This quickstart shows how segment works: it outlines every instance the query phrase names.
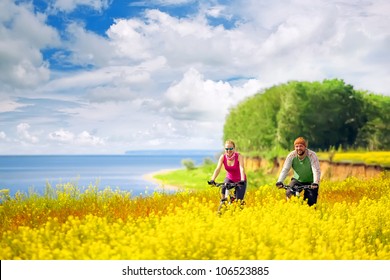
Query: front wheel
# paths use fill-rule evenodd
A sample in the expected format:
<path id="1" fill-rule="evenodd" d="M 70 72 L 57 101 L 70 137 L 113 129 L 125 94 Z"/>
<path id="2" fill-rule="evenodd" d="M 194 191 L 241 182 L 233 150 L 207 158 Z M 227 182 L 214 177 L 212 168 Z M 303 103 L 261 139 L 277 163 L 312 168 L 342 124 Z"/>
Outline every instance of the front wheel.
<path id="1" fill-rule="evenodd" d="M 218 208 L 218 214 L 222 214 L 229 210 L 230 211 L 234 211 L 237 209 L 242 210 L 245 204 L 246 204 L 244 200 L 237 200 L 236 197 L 232 196 L 228 198 L 221 199 L 220 204 Z"/>

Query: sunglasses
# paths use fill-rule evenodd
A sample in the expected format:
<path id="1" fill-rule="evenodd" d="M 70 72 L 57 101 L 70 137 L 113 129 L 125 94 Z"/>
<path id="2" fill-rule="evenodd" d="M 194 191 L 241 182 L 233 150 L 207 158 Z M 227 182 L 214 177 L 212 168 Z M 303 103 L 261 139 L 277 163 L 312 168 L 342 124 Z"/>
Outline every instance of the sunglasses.
<path id="1" fill-rule="evenodd" d="M 234 149 L 233 147 L 231 148 L 225 148 L 226 151 L 230 150 L 230 151 Z"/>

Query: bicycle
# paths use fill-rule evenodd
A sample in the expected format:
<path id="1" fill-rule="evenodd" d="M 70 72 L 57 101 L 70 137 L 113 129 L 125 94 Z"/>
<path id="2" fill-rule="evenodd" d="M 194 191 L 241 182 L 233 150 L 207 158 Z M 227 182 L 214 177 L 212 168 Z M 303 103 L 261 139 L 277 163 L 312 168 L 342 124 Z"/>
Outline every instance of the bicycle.
<path id="1" fill-rule="evenodd" d="M 208 181 L 208 184 L 212 187 L 216 187 L 220 188 L 222 187 L 226 187 L 225 192 L 224 198 L 221 199 L 218 208 L 218 213 L 221 214 L 222 208 L 228 208 L 226 207 L 236 201 L 236 196 L 235 194 L 236 188 L 241 188 L 241 184 L 239 183 L 227 183 L 225 182 L 221 183 L 217 183 L 213 181 Z M 240 206 L 244 205 L 243 201 Z"/>
<path id="2" fill-rule="evenodd" d="M 291 186 L 282 184 L 280 187 L 277 188 L 281 189 L 282 188 L 286 190 L 286 198 L 287 202 L 289 200 L 291 196 L 288 196 L 288 192 L 287 192 L 288 190 L 290 194 L 299 198 L 300 197 L 300 193 L 304 190 L 309 189 L 313 189 L 311 185 L 294 185 L 292 188 Z"/>

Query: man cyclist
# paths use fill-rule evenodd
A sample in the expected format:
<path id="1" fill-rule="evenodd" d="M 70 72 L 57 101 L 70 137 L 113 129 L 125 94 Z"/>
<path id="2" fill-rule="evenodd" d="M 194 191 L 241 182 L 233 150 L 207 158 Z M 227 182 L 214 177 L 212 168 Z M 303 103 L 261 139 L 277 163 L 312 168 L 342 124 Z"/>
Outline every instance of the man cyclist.
<path id="1" fill-rule="evenodd" d="M 287 156 L 276 184 L 279 188 L 283 186 L 283 182 L 287 176 L 290 169 L 293 168 L 294 174 L 289 184 L 290 187 L 305 185 L 311 185 L 311 189 L 305 189 L 304 194 L 304 200 L 308 199 L 306 200 L 309 206 L 316 204 L 318 196 L 319 184 L 321 173 L 318 157 L 317 157 L 316 153 L 311 150 L 307 149 L 307 141 L 302 137 L 298 137 L 294 142 L 294 151 L 290 152 Z M 286 190 L 286 196 L 289 198 L 292 194 L 290 190 Z"/>

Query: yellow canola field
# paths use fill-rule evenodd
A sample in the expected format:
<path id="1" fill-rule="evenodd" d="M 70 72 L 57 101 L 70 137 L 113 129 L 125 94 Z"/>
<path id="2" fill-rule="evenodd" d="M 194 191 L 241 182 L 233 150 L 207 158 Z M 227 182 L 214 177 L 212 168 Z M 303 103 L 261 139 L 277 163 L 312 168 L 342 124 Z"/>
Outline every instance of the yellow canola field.
<path id="1" fill-rule="evenodd" d="M 390 166 L 390 151 L 383 151 L 361 152 L 354 152 L 350 151 L 348 152 L 335 152 L 332 156 L 332 160 L 336 162 L 346 162 L 361 163 L 385 166 Z M 326 152 L 318 152 L 318 156 L 323 159 L 329 159 L 330 154 Z"/>
<path id="2" fill-rule="evenodd" d="M 150 197 L 130 199 L 128 194 L 108 190 L 101 192 L 94 190 L 81 194 L 71 186 L 56 192 L 56 197 L 24 197 L 10 198 L 3 195 L 0 210 L 1 226 L 0 259 L 39 259 L 43 260 L 62 259 L 78 260 L 82 259 L 105 260 L 111 259 L 134 260 L 142 259 L 183 260 L 220 260 L 224 259 L 267 260 L 337 260 L 344 259 L 355 260 L 390 259 L 390 178 L 383 177 L 367 180 L 350 179 L 340 182 L 322 182 L 317 208 L 309 207 L 300 199 L 296 198 L 286 203 L 284 191 L 267 185 L 247 191 L 246 204 L 243 210 L 233 204 L 222 216 L 216 213 L 219 197 L 218 189 L 194 192 L 183 192 L 175 195 L 155 194 Z"/>

